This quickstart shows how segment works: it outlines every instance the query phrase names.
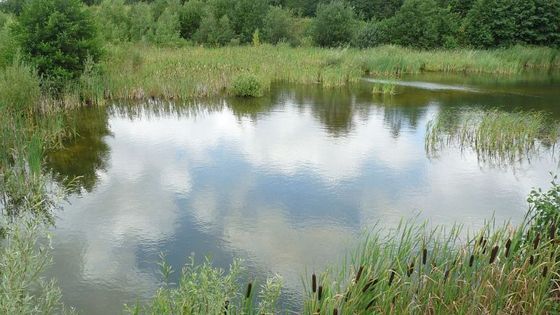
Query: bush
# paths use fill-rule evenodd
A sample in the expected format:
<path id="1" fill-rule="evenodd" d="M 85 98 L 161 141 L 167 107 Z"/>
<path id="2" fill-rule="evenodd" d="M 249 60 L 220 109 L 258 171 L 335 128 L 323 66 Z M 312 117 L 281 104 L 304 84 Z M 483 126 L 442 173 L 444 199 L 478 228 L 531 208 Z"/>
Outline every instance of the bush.
<path id="1" fill-rule="evenodd" d="M 406 46 L 410 46 L 424 49 L 440 47 L 444 45 L 444 42 L 448 42 L 450 36 L 453 36 L 457 29 L 457 25 L 453 23 L 453 17 L 447 9 L 440 8 L 435 0 L 406 0 L 401 9 L 397 12 L 395 16 L 386 21 L 389 34 L 390 43 Z"/>
<path id="2" fill-rule="evenodd" d="M 352 39 L 354 33 L 355 23 L 354 14 L 351 8 L 342 2 L 340 1 L 335 1 L 329 4 L 320 4 L 317 8 L 317 15 L 313 23 L 313 39 L 317 45 L 327 47 L 335 47 L 347 45 Z"/>
<path id="3" fill-rule="evenodd" d="M 264 40 L 269 43 L 276 44 L 279 42 L 287 42 L 291 41 L 292 36 L 290 30 L 293 24 L 293 20 L 291 11 L 285 10 L 279 7 L 271 7 L 268 12 L 265 19 L 262 31 Z"/>
<path id="4" fill-rule="evenodd" d="M 237 0 L 235 3 L 235 7 L 233 14 L 229 14 L 234 32 L 238 35 L 242 43 L 251 43 L 253 33 L 258 29 L 262 29 L 265 17 L 269 8 L 267 0 Z"/>
<path id="5" fill-rule="evenodd" d="M 125 5 L 125 0 L 103 0 L 97 12 L 97 20 L 99 25 L 100 33 L 105 40 L 117 43 L 129 40 L 129 33 L 130 24 L 128 12 L 129 7 Z"/>
<path id="6" fill-rule="evenodd" d="M 179 16 L 177 12 L 173 12 L 171 8 L 167 8 L 159 17 L 156 22 L 154 28 L 153 39 L 152 37 L 153 42 L 161 44 L 168 43 L 177 43 L 180 39 L 180 29 Z"/>
<path id="7" fill-rule="evenodd" d="M 92 17 L 78 0 L 30 0 L 20 16 L 16 31 L 26 58 L 37 68 L 39 74 L 44 77 L 49 88 L 56 92 L 60 92 L 67 82 L 78 78 L 84 70 L 85 62 L 89 56 L 92 60 L 97 61 L 101 54 L 100 44 L 96 38 L 97 33 Z"/>
<path id="8" fill-rule="evenodd" d="M 242 74 L 235 78 L 232 84 L 232 91 L 235 96 L 244 97 L 261 97 L 263 94 L 263 86 L 257 77 L 253 75 L 249 74 Z"/>
<path id="9" fill-rule="evenodd" d="M 354 39 L 353 46 L 361 48 L 369 48 L 385 44 L 389 42 L 387 23 L 384 21 L 380 22 L 369 22 L 362 25 L 359 29 Z"/>
<path id="10" fill-rule="evenodd" d="M 149 5 L 144 3 L 138 3 L 131 6 L 129 13 L 130 28 L 129 31 L 129 38 L 133 41 L 143 41 L 151 37 L 151 33 L 153 26 L 154 22 L 151 9 Z"/>
<path id="11" fill-rule="evenodd" d="M 189 39 L 193 36 L 200 26 L 204 15 L 205 3 L 198 0 L 190 0 L 185 3 L 179 14 L 180 28 L 181 37 L 185 39 Z"/>
<path id="12" fill-rule="evenodd" d="M 12 64 L 18 50 L 19 46 L 16 39 L 13 34 L 12 29 L 14 21 L 10 16 L 4 16 L 5 20 L 0 27 L 0 70 Z"/>
<path id="13" fill-rule="evenodd" d="M 234 37 L 234 33 L 233 31 L 228 17 L 224 15 L 218 21 L 212 13 L 208 13 L 203 19 L 199 28 L 192 38 L 199 43 L 207 43 L 213 46 L 222 46 L 227 44 L 231 42 Z"/>

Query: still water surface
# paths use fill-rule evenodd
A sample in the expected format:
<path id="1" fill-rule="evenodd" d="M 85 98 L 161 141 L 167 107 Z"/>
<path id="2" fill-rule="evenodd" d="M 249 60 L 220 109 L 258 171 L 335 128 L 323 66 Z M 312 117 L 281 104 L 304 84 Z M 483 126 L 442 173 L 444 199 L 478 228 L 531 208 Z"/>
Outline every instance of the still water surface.
<path id="1" fill-rule="evenodd" d="M 253 278 L 279 273 L 286 281 L 283 302 L 288 309 L 298 309 L 302 275 L 340 261 L 364 231 L 378 222 L 390 227 L 403 218 L 416 218 L 436 224 L 462 223 L 469 228 L 480 227 L 485 219 L 520 222 L 527 207 L 524 199 L 533 186 L 547 187 L 550 171 L 558 171 L 558 161 L 548 152 L 509 167 L 495 167 L 479 162 L 475 153 L 452 147 L 442 151 L 437 158 L 429 158 L 425 150 L 426 124 L 439 113 L 461 109 L 540 110 L 560 120 L 560 81 L 546 76 L 507 78 L 422 75 L 399 82 L 396 96 L 371 96 L 372 82 L 368 79 L 352 89 L 330 89 L 313 86 L 275 85 L 269 96 L 256 100 L 226 99 L 185 106 L 175 106 L 153 102 L 133 105 L 118 104 L 102 109 L 86 109 L 76 113 L 81 137 L 64 150 L 50 154 L 48 166 L 59 178 L 79 176 L 77 188 L 63 211 L 59 213 L 53 233 L 54 263 L 49 273 L 57 277 L 67 303 L 86 314 L 120 314 L 123 304 L 150 298 L 160 282 L 157 265 L 161 251 L 177 271 L 192 253 L 199 258 L 210 254 L 218 266 L 226 267 L 234 257 L 244 258 Z"/>

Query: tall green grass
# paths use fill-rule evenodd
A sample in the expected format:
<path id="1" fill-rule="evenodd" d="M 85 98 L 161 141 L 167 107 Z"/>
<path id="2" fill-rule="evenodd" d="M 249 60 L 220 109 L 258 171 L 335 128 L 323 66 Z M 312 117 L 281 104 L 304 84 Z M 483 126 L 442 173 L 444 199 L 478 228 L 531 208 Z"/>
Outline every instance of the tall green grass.
<path id="1" fill-rule="evenodd" d="M 302 84 L 321 84 L 325 86 L 341 86 L 357 82 L 365 75 L 390 75 L 428 71 L 474 73 L 489 73 L 506 75 L 515 74 L 528 70 L 557 71 L 560 67 L 560 55 L 556 49 L 517 47 L 507 49 L 486 51 L 465 49 L 437 51 L 423 51 L 393 46 L 386 46 L 365 50 L 349 49 L 295 48 L 284 45 L 272 46 L 263 44 L 258 47 L 244 46 L 234 46 L 219 48 L 190 47 L 174 48 L 157 47 L 146 45 L 122 45 L 108 47 L 106 60 L 102 63 L 104 96 L 115 99 L 143 99 L 147 98 L 180 99 L 198 98 L 226 94 L 235 94 L 233 87 L 236 79 L 241 76 L 251 76 L 258 79 L 265 92 L 272 82 L 279 81 Z"/>
<path id="2" fill-rule="evenodd" d="M 488 111 L 477 111 L 467 110 L 440 113 L 437 117 L 428 123 L 425 141 L 426 150 L 429 156 L 437 156 L 444 148 L 456 146 L 462 150 L 470 150 L 476 154 L 480 161 L 498 165 L 513 165 L 519 162 L 529 160 L 542 150 L 554 148 L 560 137 L 560 126 L 553 122 L 544 112 L 507 112 L 498 110 Z"/>

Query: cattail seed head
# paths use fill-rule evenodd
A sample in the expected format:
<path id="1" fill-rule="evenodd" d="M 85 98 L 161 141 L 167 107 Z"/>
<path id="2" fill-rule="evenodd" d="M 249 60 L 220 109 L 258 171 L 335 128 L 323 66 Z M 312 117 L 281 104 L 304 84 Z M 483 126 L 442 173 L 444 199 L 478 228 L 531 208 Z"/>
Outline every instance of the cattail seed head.
<path id="1" fill-rule="evenodd" d="M 246 295 L 246 299 L 250 298 L 252 289 L 252 284 L 253 283 L 249 282 L 247 288 Z"/>
<path id="2" fill-rule="evenodd" d="M 415 264 L 413 260 L 409 266 L 408 270 L 407 275 L 410 277 L 414 271 Z"/>
<path id="3" fill-rule="evenodd" d="M 511 244 L 512 243 L 511 239 L 508 239 L 505 246 L 506 248 L 505 255 L 506 259 L 509 255 Z"/>
<path id="4" fill-rule="evenodd" d="M 532 265 L 534 264 L 534 257 L 532 254 L 529 258 L 529 262 L 531 266 Z"/>
<path id="5" fill-rule="evenodd" d="M 469 267 L 472 267 L 474 262 L 474 259 L 475 257 L 473 253 L 470 257 L 469 262 Z"/>
<path id="6" fill-rule="evenodd" d="M 333 311 L 333 315 L 338 315 L 338 310 L 336 307 Z"/>
<path id="7" fill-rule="evenodd" d="M 444 275 L 444 283 L 448 278 L 450 273 L 450 269 L 447 269 Z"/>
<path id="8" fill-rule="evenodd" d="M 424 247 L 423 252 L 422 261 L 423 265 L 426 265 L 427 261 L 427 249 L 425 248 Z"/>
<path id="9" fill-rule="evenodd" d="M 318 300 L 320 301 L 322 299 L 322 295 L 323 287 L 322 285 L 319 285 L 318 290 Z"/>
<path id="10" fill-rule="evenodd" d="M 390 271 L 389 284 L 388 282 L 389 286 L 391 286 L 392 283 L 396 274 L 396 273 L 392 268 Z"/>
<path id="11" fill-rule="evenodd" d="M 317 281 L 316 276 L 313 272 L 312 277 L 312 292 L 315 293 L 316 293 L 317 289 Z"/>
<path id="12" fill-rule="evenodd" d="M 495 260 L 497 256 L 499 250 L 499 246 L 495 245 L 497 246 L 493 247 L 491 254 L 490 261 L 489 259 L 489 264 L 492 264 Z"/>
<path id="13" fill-rule="evenodd" d="M 549 236 L 551 240 L 554 240 L 555 238 L 556 228 L 556 224 L 554 223 L 552 223 L 550 227 L 550 229 Z"/>
<path id="14" fill-rule="evenodd" d="M 360 279 L 364 268 L 363 266 L 360 266 L 358 271 L 356 277 L 355 281 L 356 283 L 359 282 Z"/>
<path id="15" fill-rule="evenodd" d="M 370 309 L 373 305 L 375 303 L 375 299 L 376 298 L 372 299 L 366 307 L 365 309 L 366 311 Z"/>
<path id="16" fill-rule="evenodd" d="M 364 293 L 371 287 L 373 289 L 377 283 L 378 281 L 378 279 L 370 279 L 363 288 L 362 291 L 362 293 Z"/>
<path id="17" fill-rule="evenodd" d="M 548 266 L 545 265 L 543 268 L 542 276 L 545 277 L 547 276 L 548 270 Z"/>
<path id="18" fill-rule="evenodd" d="M 482 244 L 484 240 L 484 236 L 482 234 L 479 239 L 479 240 L 478 244 L 481 245 Z"/>
<path id="19" fill-rule="evenodd" d="M 536 249 L 537 249 L 538 246 L 540 241 L 540 233 L 537 233 L 537 234 L 534 240 L 533 244 L 533 248 Z"/>

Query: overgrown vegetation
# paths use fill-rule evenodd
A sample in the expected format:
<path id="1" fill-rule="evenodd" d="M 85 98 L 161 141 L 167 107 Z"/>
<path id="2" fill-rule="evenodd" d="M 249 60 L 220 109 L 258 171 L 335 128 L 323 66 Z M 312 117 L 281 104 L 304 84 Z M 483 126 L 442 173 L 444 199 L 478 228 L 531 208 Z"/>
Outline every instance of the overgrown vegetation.
<path id="1" fill-rule="evenodd" d="M 508 112 L 496 110 L 492 111 L 470 111 L 453 111 L 449 113 L 441 113 L 428 124 L 426 135 L 426 151 L 431 156 L 435 156 L 443 149 L 449 146 L 456 146 L 463 150 L 470 150 L 475 152 L 480 161 L 497 165 L 513 165 L 532 158 L 540 151 L 547 148 L 553 148 L 559 138 L 560 127 L 542 112 Z"/>

